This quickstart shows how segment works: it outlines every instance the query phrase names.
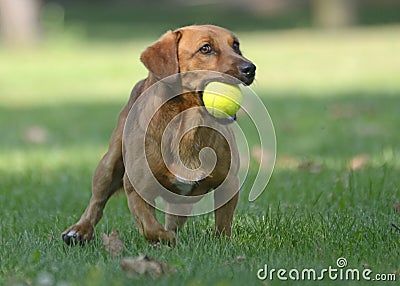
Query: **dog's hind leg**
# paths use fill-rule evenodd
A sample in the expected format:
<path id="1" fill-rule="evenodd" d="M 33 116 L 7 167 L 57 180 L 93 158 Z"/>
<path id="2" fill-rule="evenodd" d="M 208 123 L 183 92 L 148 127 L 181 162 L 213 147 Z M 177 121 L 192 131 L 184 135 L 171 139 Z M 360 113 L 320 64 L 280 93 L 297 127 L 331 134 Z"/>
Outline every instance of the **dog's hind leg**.
<path id="1" fill-rule="evenodd" d="M 68 245 L 76 243 L 82 244 L 87 241 L 93 238 L 94 228 L 101 218 L 103 214 L 103 210 L 109 198 L 119 189 L 123 187 L 123 177 L 125 170 L 122 155 L 122 135 L 126 116 L 129 110 L 126 106 L 121 113 L 118 122 L 118 124 L 113 133 L 110 142 L 109 148 L 107 152 L 101 160 L 95 171 L 92 182 L 92 196 L 86 209 L 78 222 L 67 229 L 62 234 L 62 238 Z"/>
<path id="2" fill-rule="evenodd" d="M 221 184 L 221 189 L 214 191 L 215 217 L 215 234 L 223 234 L 229 237 L 231 236 L 231 231 L 234 213 L 236 207 L 238 202 L 239 196 L 239 180 L 237 176 L 226 180 L 222 186 Z"/>
<path id="3" fill-rule="evenodd" d="M 132 106 L 143 90 L 145 82 L 144 79 L 136 84 L 131 93 L 130 99 L 121 112 L 119 116 L 117 125 L 113 132 L 111 137 L 108 151 L 101 160 L 95 171 L 92 182 L 92 196 L 86 209 L 78 222 L 67 229 L 62 234 L 63 240 L 69 245 L 74 243 L 78 243 L 82 244 L 87 241 L 93 238 L 94 228 L 102 217 L 104 208 L 109 198 L 119 189 L 123 187 L 123 178 L 125 170 L 122 153 L 122 143 L 123 133 L 127 116 Z"/>
<path id="4" fill-rule="evenodd" d="M 77 242 L 81 244 L 93 238 L 94 228 L 101 218 L 103 214 L 103 210 L 108 200 L 118 189 L 122 188 L 122 179 L 124 172 L 123 162 L 118 160 L 113 167 L 107 166 L 107 153 L 98 166 L 93 177 L 92 196 L 86 209 L 77 223 L 63 232 L 62 237 L 65 242 L 69 245 Z"/>

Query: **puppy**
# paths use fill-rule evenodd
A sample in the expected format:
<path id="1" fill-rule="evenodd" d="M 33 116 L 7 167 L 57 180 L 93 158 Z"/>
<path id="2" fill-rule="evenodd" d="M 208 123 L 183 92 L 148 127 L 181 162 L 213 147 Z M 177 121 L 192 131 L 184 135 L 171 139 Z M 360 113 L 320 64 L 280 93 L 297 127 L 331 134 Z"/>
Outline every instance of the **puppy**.
<path id="1" fill-rule="evenodd" d="M 215 233 L 230 236 L 234 211 L 238 202 L 239 178 L 238 180 L 239 156 L 230 124 L 215 118 L 206 111 L 202 99 L 202 91 L 207 82 L 217 80 L 230 82 L 232 78 L 246 85 L 250 85 L 254 81 L 256 66 L 242 55 L 237 37 L 226 29 L 211 25 L 184 27 L 167 33 L 142 53 L 141 60 L 149 72 L 148 77 L 135 85 L 128 102 L 121 112 L 115 129 L 112 133 L 108 151 L 101 160 L 94 173 L 92 184 L 92 196 L 88 205 L 78 222 L 64 231 L 61 238 L 68 244 L 83 243 L 93 238 L 94 228 L 101 218 L 106 202 L 119 189 L 123 187 L 127 196 L 130 211 L 140 232 L 149 241 L 159 241 L 175 243 L 177 229 L 183 226 L 194 204 L 205 194 L 214 188 L 215 222 Z M 154 199 L 159 196 L 165 200 L 165 228 L 156 220 Z M 212 170 L 205 170 L 202 164 L 207 161 L 208 155 L 203 162 L 201 151 L 205 148 L 210 148 L 214 151 L 213 163 L 203 165 L 212 166 Z M 172 89 L 178 96 L 167 98 Z M 179 196 L 184 202 L 174 199 Z M 197 75 L 194 71 L 203 71 Z M 164 141 L 168 147 L 162 147 Z M 220 74 L 228 76 L 219 78 Z"/>

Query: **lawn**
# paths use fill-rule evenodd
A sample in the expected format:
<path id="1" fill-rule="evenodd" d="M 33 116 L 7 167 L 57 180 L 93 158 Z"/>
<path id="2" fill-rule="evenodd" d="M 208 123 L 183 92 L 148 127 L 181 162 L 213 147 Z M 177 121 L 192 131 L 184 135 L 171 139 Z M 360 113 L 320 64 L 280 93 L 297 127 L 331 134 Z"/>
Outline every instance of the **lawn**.
<path id="1" fill-rule="evenodd" d="M 127 100 L 131 87 L 147 73 L 138 60 L 141 51 L 164 31 L 154 32 L 154 37 L 112 42 L 87 40 L 73 29 L 50 39 L 38 49 L 29 52 L 0 49 L 0 285 L 274 285 L 279 284 L 292 285 L 293 281 L 258 280 L 257 273 L 261 267 L 293 269 L 337 267 L 336 262 L 339 257 L 347 258 L 348 268 L 371 269 L 373 273 L 392 274 L 400 281 L 400 233 L 391 224 L 400 226 L 400 217 L 393 207 L 400 202 L 400 138 L 398 125 L 400 121 L 400 48 L 400 26 L 357 28 L 340 32 L 327 32 L 306 29 L 274 31 L 237 31 L 244 53 L 257 64 L 257 79 L 253 87 L 268 108 L 275 127 L 277 139 L 277 163 L 269 184 L 263 194 L 254 202 L 247 201 L 248 189 L 243 189 L 235 219 L 232 239 L 216 238 L 212 235 L 213 214 L 191 218 L 179 235 L 179 243 L 171 249 L 149 245 L 138 233 L 131 218 L 124 195 L 113 197 L 107 206 L 103 218 L 97 227 L 95 240 L 84 247 L 66 247 L 61 239 L 61 232 L 78 219 L 90 196 L 91 176 L 97 163 L 105 151 L 119 111 Z M 155 279 L 147 276 L 128 277 L 119 266 L 121 257 L 134 257 L 144 254 L 174 266 L 177 273 Z M 120 256 L 113 258 L 104 250 L 100 234 L 118 230 L 127 250 Z M 325 279 L 317 285 L 365 285 L 364 282 Z M 378 285 L 395 285 L 397 282 L 379 282 Z"/>

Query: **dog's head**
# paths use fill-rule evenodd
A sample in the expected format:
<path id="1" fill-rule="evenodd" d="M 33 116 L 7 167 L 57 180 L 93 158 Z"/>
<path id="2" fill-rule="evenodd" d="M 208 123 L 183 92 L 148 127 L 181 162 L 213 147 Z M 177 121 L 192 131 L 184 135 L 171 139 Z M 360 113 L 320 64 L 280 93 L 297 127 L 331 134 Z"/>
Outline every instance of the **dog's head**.
<path id="1" fill-rule="evenodd" d="M 156 42 L 145 50 L 141 56 L 141 60 L 148 70 L 159 80 L 174 74 L 202 70 L 217 72 L 228 75 L 242 82 L 246 85 L 250 85 L 254 81 L 256 66 L 242 55 L 237 37 L 231 32 L 221 27 L 210 25 L 202 25 L 200 26 L 189 26 L 178 29 L 174 31 L 170 31 L 165 34 Z M 208 79 L 206 73 L 201 75 L 203 76 L 191 78 L 191 87 L 201 91 L 209 81 L 216 80 L 215 73 L 211 73 Z"/>

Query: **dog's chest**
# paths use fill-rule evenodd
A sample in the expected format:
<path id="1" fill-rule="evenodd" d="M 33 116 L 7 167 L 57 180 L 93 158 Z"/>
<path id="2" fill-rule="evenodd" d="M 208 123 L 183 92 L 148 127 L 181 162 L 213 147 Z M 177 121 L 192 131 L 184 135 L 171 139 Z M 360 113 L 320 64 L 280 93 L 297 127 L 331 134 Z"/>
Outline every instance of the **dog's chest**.
<path id="1" fill-rule="evenodd" d="M 180 176 L 175 176 L 175 178 L 170 179 L 171 184 L 172 184 L 179 190 L 179 194 L 182 195 L 187 195 L 191 193 L 196 183 L 197 182 L 192 181 L 188 181 L 184 179 L 179 177 Z"/>
<path id="2" fill-rule="evenodd" d="M 229 146 L 225 138 L 221 137 L 220 133 L 211 131 L 208 127 L 192 129 L 183 136 L 181 140 L 171 140 L 171 142 L 179 142 L 179 145 L 171 145 L 171 151 L 165 153 L 163 157 L 168 175 L 164 177 L 168 180 L 164 186 L 169 186 L 171 191 L 183 196 L 204 193 L 217 186 L 224 180 L 230 168 L 231 156 Z"/>

